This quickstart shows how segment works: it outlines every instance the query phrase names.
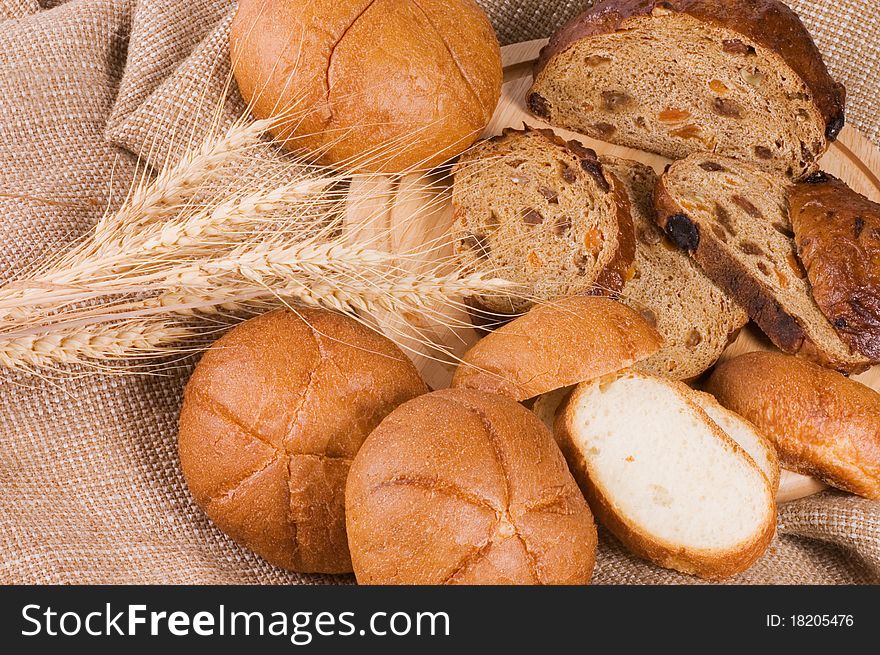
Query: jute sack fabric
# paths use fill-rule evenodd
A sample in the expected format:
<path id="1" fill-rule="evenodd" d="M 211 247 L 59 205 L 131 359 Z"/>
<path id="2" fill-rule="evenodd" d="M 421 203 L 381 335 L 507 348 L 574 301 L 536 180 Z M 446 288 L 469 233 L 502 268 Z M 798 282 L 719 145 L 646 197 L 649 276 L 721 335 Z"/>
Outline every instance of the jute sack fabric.
<path id="1" fill-rule="evenodd" d="M 222 105 L 229 69 L 226 36 L 233 0 L 79 0 L 59 1 L 0 0 L 0 281 L 16 279 L 87 231 L 107 207 L 118 206 L 134 173 L 138 155 L 154 166 L 178 154 L 185 135 L 202 134 L 219 105 L 222 124 L 243 109 L 235 93 Z M 46 378 L 0 372 L 0 583 L 347 583 L 351 577 L 303 576 L 277 570 L 231 542 L 207 521 L 187 493 L 176 457 L 176 425 L 182 389 L 191 369 L 191 362 L 160 377 L 78 375 Z M 781 507 L 778 539 L 757 565 L 732 583 L 880 583 L 880 505 L 836 492 L 830 492 Z M 792 2 L 812 29 L 833 70 L 850 87 L 850 121 L 876 142 L 880 139 L 880 52 L 877 1 L 807 2 Z M 581 2 L 483 0 L 504 43 L 544 36 L 583 6 Z M 656 568 L 628 556 L 611 536 L 602 533 L 596 583 L 695 583 L 695 579 Z"/>

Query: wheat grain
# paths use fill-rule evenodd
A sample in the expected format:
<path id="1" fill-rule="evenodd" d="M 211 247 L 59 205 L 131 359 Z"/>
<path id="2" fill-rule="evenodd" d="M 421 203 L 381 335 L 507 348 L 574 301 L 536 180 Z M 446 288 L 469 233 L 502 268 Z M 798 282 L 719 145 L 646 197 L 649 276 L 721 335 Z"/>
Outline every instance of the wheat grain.
<path id="1" fill-rule="evenodd" d="M 165 168 L 151 181 L 136 186 L 124 204 L 115 214 L 104 216 L 95 228 L 95 240 L 101 242 L 119 233 L 128 234 L 136 232 L 141 226 L 163 216 L 191 196 L 195 190 L 208 183 L 219 168 L 241 158 L 275 124 L 272 119 L 249 122 L 236 122 L 225 134 L 218 138 L 205 140 L 201 147 L 186 153 L 173 165 Z"/>
<path id="2" fill-rule="evenodd" d="M 178 342 L 191 334 L 189 330 L 168 321 L 149 321 L 141 320 L 83 326 L 68 330 L 56 330 L 46 333 L 38 333 L 11 338 L 0 337 L 0 365 L 10 368 L 23 368 L 27 367 L 48 368 L 61 364 L 67 365 L 155 356 L 166 352 L 169 345 Z"/>

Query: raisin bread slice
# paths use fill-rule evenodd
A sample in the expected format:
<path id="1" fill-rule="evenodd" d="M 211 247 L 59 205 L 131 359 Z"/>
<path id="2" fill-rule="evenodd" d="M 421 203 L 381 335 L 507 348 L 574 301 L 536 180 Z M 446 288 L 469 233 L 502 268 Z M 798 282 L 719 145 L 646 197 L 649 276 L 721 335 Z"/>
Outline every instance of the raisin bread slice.
<path id="1" fill-rule="evenodd" d="M 634 235 L 626 191 L 615 177 L 604 170 L 595 153 L 575 141 L 564 142 L 548 130 L 527 130 L 505 130 L 503 135 L 481 142 L 462 156 L 453 171 L 454 250 L 465 270 L 490 273 L 521 284 L 525 292 L 518 296 L 480 297 L 474 300 L 484 309 L 504 315 L 526 311 L 534 300 L 590 293 L 614 296 L 620 292 L 635 256 Z"/>
<path id="2" fill-rule="evenodd" d="M 854 191 L 841 181 L 821 173 L 808 179 L 808 183 L 794 185 L 789 198 L 792 225 L 799 255 L 806 269 L 816 302 L 842 338 L 849 346 L 874 361 L 880 361 L 880 206 Z"/>
<path id="3" fill-rule="evenodd" d="M 789 195 L 795 186 L 783 176 L 765 171 L 756 166 L 711 154 L 696 154 L 672 165 L 659 180 L 655 197 L 658 223 L 677 246 L 690 253 L 712 280 L 738 301 L 777 347 L 789 354 L 799 354 L 825 366 L 847 373 L 863 372 L 872 364 L 872 360 L 852 350 L 841 338 L 814 300 L 810 283 L 796 252 L 789 211 Z"/>
<path id="4" fill-rule="evenodd" d="M 692 259 L 676 248 L 656 225 L 653 197 L 657 176 L 652 168 L 636 162 L 612 157 L 601 157 L 605 167 L 621 180 L 629 195 L 636 235 L 636 255 L 633 277 L 625 286 L 620 300 L 642 314 L 658 331 L 665 340 L 664 348 L 650 358 L 636 365 L 635 369 L 679 380 L 693 379 L 703 373 L 715 363 L 738 332 L 748 321 L 748 315 L 732 298 L 712 282 Z"/>
<path id="5" fill-rule="evenodd" d="M 831 78 L 808 32 L 795 13 L 779 0 L 606 0 L 585 11 L 555 34 L 537 62 L 534 83 L 527 97 L 529 111 L 553 125 L 565 127 L 593 137 L 679 159 L 697 151 L 712 151 L 746 160 L 756 160 L 762 167 L 800 177 L 816 169 L 818 160 L 844 125 L 845 89 Z"/>

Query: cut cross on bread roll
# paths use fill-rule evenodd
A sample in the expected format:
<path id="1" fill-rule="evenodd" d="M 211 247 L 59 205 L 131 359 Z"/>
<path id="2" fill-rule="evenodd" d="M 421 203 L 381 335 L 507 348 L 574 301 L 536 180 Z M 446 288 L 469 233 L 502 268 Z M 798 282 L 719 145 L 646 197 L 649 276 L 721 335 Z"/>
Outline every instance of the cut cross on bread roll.
<path id="1" fill-rule="evenodd" d="M 699 153 L 672 164 L 659 181 L 655 197 L 658 224 L 678 247 L 690 253 L 711 279 L 739 302 L 778 348 L 787 353 L 802 355 L 822 365 L 848 373 L 862 372 L 878 360 L 854 350 L 846 343 L 817 303 L 807 274 L 798 255 L 790 211 L 793 201 L 815 182 L 827 179 L 823 174 L 809 178 L 805 182 L 792 183 L 781 175 L 764 171 L 757 166 L 710 154 Z M 860 277 L 837 276 L 838 293 L 850 293 L 861 284 Z M 822 243 L 828 249 L 840 249 L 842 241 L 827 240 Z M 824 210 L 833 214 L 837 208 L 833 197 Z M 838 194 L 836 202 L 846 202 L 846 197 Z"/>
<path id="2" fill-rule="evenodd" d="M 681 383 L 630 371 L 578 385 L 557 416 L 556 437 L 597 518 L 632 552 L 662 566 L 709 579 L 727 578 L 748 568 L 765 551 L 776 529 L 776 503 L 769 481 L 751 457 L 711 420 L 694 400 L 688 387 Z"/>
<path id="3" fill-rule="evenodd" d="M 559 30 L 542 51 L 527 100 L 529 111 L 553 125 L 567 128 L 603 140 L 679 159 L 698 151 L 709 151 L 758 162 L 761 166 L 796 178 L 810 173 L 844 125 L 845 89 L 830 76 L 818 50 L 798 16 L 780 0 L 607 0 L 597 3 Z"/>
<path id="4" fill-rule="evenodd" d="M 575 141 L 564 142 L 548 130 L 507 130 L 502 135 L 482 142 L 464 154 L 454 169 L 453 196 L 454 217 L 453 234 L 455 252 L 464 270 L 495 274 L 522 285 L 525 292 L 516 296 L 476 297 L 475 302 L 482 309 L 501 314 L 521 313 L 531 306 L 532 300 L 587 293 L 614 295 L 621 291 L 634 258 L 633 228 L 626 194 L 617 178 L 604 170 L 595 153 Z"/>
<path id="5" fill-rule="evenodd" d="M 633 277 L 626 283 L 620 300 L 642 314 L 648 322 L 656 328 L 664 340 L 663 348 L 648 359 L 635 365 L 635 369 L 679 380 L 695 379 L 715 363 L 748 320 L 748 315 L 731 297 L 710 280 L 696 263 L 667 239 L 656 225 L 653 197 L 657 176 L 652 168 L 630 160 L 602 156 L 603 163 L 623 184 L 629 196 L 636 236 L 636 254 Z"/>

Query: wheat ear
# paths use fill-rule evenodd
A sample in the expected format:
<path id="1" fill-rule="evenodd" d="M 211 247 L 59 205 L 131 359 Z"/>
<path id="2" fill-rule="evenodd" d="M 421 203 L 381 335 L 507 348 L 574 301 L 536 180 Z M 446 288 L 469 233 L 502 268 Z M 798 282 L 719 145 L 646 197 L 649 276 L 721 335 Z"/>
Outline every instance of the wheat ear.
<path id="1" fill-rule="evenodd" d="M 10 368 L 50 368 L 57 365 L 83 364 L 140 357 L 151 357 L 168 352 L 166 347 L 191 335 L 190 331 L 169 321 L 130 320 L 119 323 L 102 323 L 47 333 L 0 339 L 0 365 Z"/>

